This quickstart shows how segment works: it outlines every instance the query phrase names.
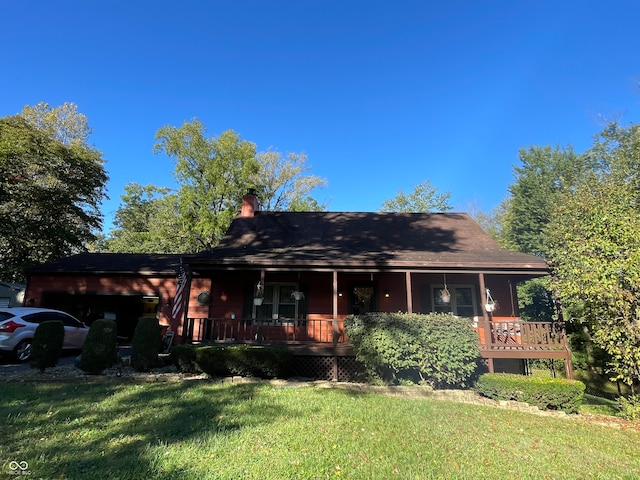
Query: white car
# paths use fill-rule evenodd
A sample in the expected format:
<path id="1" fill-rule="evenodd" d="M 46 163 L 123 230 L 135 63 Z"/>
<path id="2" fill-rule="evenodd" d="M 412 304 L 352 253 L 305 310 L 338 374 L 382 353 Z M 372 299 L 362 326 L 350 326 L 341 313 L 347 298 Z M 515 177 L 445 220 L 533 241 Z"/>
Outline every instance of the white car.
<path id="1" fill-rule="evenodd" d="M 28 307 L 13 307 L 11 308 L 0 308 L 0 352 L 12 354 L 17 361 L 24 362 L 30 359 L 33 336 L 38 325 L 43 321 L 56 320 L 63 321 L 65 332 L 63 349 L 73 350 L 82 348 L 89 330 L 85 324 L 67 313 L 57 310 Z"/>

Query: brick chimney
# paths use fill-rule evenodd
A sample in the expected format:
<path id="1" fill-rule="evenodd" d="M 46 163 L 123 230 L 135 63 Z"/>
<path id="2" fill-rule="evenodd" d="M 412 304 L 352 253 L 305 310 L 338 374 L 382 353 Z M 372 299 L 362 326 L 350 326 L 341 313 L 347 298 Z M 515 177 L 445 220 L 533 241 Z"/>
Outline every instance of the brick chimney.
<path id="1" fill-rule="evenodd" d="M 239 217 L 254 217 L 255 212 L 259 211 L 259 207 L 258 200 L 256 194 L 255 189 L 248 189 L 247 193 L 242 197 L 242 204 L 241 211 Z"/>

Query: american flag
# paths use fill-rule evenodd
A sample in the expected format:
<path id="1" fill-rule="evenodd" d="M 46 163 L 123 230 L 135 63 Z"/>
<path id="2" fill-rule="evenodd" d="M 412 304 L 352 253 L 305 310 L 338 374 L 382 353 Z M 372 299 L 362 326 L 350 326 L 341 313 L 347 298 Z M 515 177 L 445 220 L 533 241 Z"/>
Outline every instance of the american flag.
<path id="1" fill-rule="evenodd" d="M 187 278 L 186 271 L 183 265 L 180 265 L 179 271 L 177 276 L 178 282 L 176 292 L 173 303 L 172 311 L 171 314 L 174 321 L 180 321 L 183 313 L 184 306 L 185 300 L 185 287 L 187 282 Z"/>

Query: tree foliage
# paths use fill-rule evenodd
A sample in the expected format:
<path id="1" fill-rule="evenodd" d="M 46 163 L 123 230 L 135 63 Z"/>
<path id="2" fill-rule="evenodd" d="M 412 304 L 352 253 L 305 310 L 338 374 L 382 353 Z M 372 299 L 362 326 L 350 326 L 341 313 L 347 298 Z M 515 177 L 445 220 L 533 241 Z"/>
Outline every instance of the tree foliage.
<path id="1" fill-rule="evenodd" d="M 181 233 L 186 237 L 185 247 L 190 251 L 209 249 L 216 245 L 224 234 L 238 210 L 243 195 L 249 187 L 256 187 L 252 183 L 253 176 L 258 172 L 259 166 L 256 158 L 256 147 L 254 143 L 243 140 L 233 130 L 227 130 L 219 136 L 206 137 L 206 127 L 197 120 L 185 123 L 180 127 L 166 126 L 159 129 L 156 135 L 157 142 L 154 148 L 156 152 L 163 152 L 175 159 L 176 167 L 174 175 L 180 186 L 178 193 L 178 205 L 184 228 Z"/>
<path id="2" fill-rule="evenodd" d="M 33 106 L 24 106 L 20 115 L 30 124 L 51 138 L 67 146 L 76 145 L 89 149 L 88 139 L 92 132 L 86 116 L 77 110 L 77 106 L 73 103 L 66 103 L 57 107 L 50 107 L 49 103 L 41 102 Z"/>
<path id="3" fill-rule="evenodd" d="M 151 185 L 144 186 L 134 183 L 125 185 L 125 195 L 121 196 L 122 202 L 115 215 L 113 228 L 104 243 L 103 250 L 111 252 L 144 253 L 177 253 L 182 252 L 181 229 L 178 200 L 177 196 L 168 189 Z"/>
<path id="4" fill-rule="evenodd" d="M 307 164 L 307 156 L 303 153 L 288 153 L 284 155 L 277 151 L 269 151 L 257 153 L 257 159 L 259 166 L 259 171 L 254 180 L 262 209 L 266 211 L 321 211 L 326 208 L 310 196 L 310 192 L 317 188 L 325 186 L 327 182 L 319 177 L 308 174 L 310 168 Z"/>
<path id="5" fill-rule="evenodd" d="M 179 186 L 177 191 L 153 186 L 127 185 L 114 221 L 114 228 L 104 243 L 104 250 L 112 252 L 156 253 L 191 253 L 214 247 L 226 232 L 231 222 L 239 212 L 243 196 L 249 188 L 255 188 L 263 210 L 316 211 L 325 209 L 310 195 L 311 191 L 325 185 L 325 180 L 310 174 L 306 155 L 293 153 L 282 154 L 276 151 L 256 152 L 255 144 L 241 139 L 234 131 L 228 130 L 217 136 L 207 136 L 205 125 L 197 120 L 184 123 L 181 127 L 165 126 L 158 130 L 155 151 L 165 153 L 175 160 L 175 177 Z"/>
<path id="6" fill-rule="evenodd" d="M 100 203 L 105 196 L 105 186 L 107 179 L 100 152 L 87 147 L 79 141 L 64 144 L 52 137 L 52 133 L 47 129 L 40 130 L 19 116 L 0 118 L 0 253 L 0 275 L 4 280 L 19 281 L 24 280 L 23 269 L 36 264 L 58 259 L 83 249 L 86 243 L 93 240 L 96 232 L 101 226 L 102 216 L 99 210 Z"/>
<path id="7" fill-rule="evenodd" d="M 451 192 L 439 192 L 437 188 L 433 186 L 429 180 L 425 181 L 417 185 L 411 193 L 405 194 L 401 189 L 394 198 L 384 201 L 381 207 L 381 212 L 416 212 L 443 212 L 452 210 L 452 206 L 448 203 L 451 197 Z"/>
<path id="8" fill-rule="evenodd" d="M 570 189 L 580 182 L 584 175 L 591 170 L 587 157 L 575 154 L 572 148 L 548 147 L 531 146 L 527 149 L 521 149 L 519 156 L 521 165 L 514 167 L 515 182 L 509 187 L 510 197 L 503 217 L 502 236 L 504 245 L 529 254 L 545 256 L 544 229 L 551 219 L 554 206 L 557 202 L 559 193 L 566 189 Z"/>
<path id="9" fill-rule="evenodd" d="M 609 355 L 609 365 L 612 378 L 631 384 L 640 380 L 640 172 L 640 128 L 636 125 L 625 128 L 615 124 L 609 126 L 597 137 L 593 147 L 583 154 L 595 168 L 576 187 L 563 189 L 554 207 L 551 222 L 544 231 L 549 260 L 557 279 L 557 286 L 567 313 L 573 321 L 586 325 L 592 333 L 593 341 Z"/>

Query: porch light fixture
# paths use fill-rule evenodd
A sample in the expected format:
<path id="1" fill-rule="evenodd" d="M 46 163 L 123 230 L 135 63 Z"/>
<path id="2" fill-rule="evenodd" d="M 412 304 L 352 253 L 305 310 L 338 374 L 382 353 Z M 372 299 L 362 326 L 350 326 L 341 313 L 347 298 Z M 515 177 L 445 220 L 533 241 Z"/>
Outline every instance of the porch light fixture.
<path id="1" fill-rule="evenodd" d="M 341 290 L 338 291 L 338 296 L 341 297 L 343 296 L 343 291 Z"/>
<path id="2" fill-rule="evenodd" d="M 385 290 L 384 295 L 387 298 L 391 297 L 390 296 L 390 294 L 389 290 Z"/>
<path id="3" fill-rule="evenodd" d="M 304 298 L 305 297 L 303 292 L 296 290 L 291 293 L 291 297 L 297 302 L 303 300 Z"/>
<path id="4" fill-rule="evenodd" d="M 264 293 L 263 288 L 260 282 L 258 282 L 256 286 L 254 297 L 254 305 L 258 306 L 262 305 L 264 298 Z"/>
<path id="5" fill-rule="evenodd" d="M 451 295 L 447 287 L 446 276 L 446 274 L 443 274 L 444 280 L 444 287 L 440 292 L 440 297 L 443 303 L 447 304 L 450 303 L 451 299 Z"/>
<path id="6" fill-rule="evenodd" d="M 489 288 L 485 289 L 486 293 L 486 299 L 485 308 L 486 312 L 490 313 L 494 311 L 497 307 L 496 303 L 492 297 Z"/>

